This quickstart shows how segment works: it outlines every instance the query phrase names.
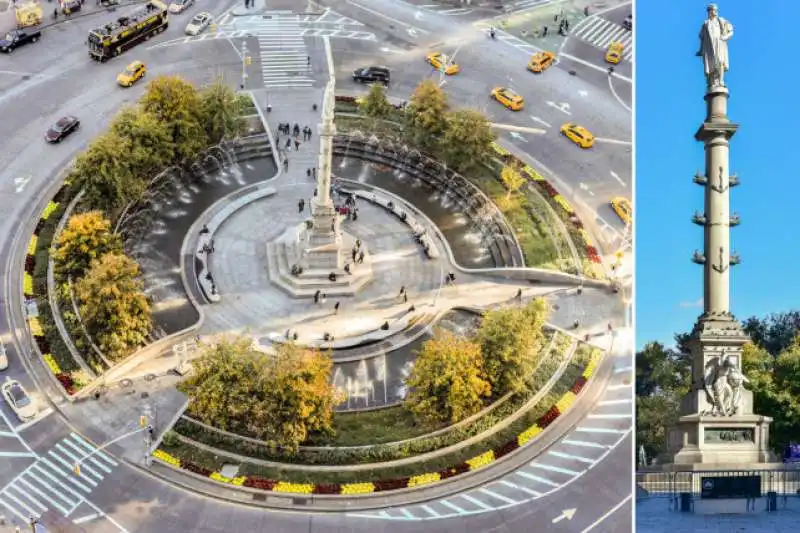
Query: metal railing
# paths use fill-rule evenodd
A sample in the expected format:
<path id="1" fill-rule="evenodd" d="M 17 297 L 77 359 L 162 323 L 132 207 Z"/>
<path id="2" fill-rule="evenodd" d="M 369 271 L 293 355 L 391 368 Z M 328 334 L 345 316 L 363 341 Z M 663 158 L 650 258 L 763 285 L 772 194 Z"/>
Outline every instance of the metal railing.
<path id="1" fill-rule="evenodd" d="M 636 478 L 637 488 L 646 492 L 649 497 L 674 497 L 682 493 L 690 493 L 696 496 L 700 496 L 702 489 L 702 479 L 706 477 L 728 477 L 761 476 L 761 494 L 765 495 L 769 492 L 775 492 L 780 495 L 800 495 L 800 468 L 793 468 L 787 465 L 785 468 L 777 470 L 725 470 L 703 471 L 649 472 L 636 472 Z"/>

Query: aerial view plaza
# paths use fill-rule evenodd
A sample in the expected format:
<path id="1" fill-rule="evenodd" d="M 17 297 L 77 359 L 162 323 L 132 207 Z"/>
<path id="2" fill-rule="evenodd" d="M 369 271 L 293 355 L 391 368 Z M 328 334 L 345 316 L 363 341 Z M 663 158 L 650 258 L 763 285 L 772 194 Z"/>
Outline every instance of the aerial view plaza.
<path id="1" fill-rule="evenodd" d="M 0 0 L 0 272 L 0 530 L 65 532 L 492 531 L 624 532 L 633 530 L 633 478 L 632 183 L 633 5 L 629 0 L 471 0 Z"/>

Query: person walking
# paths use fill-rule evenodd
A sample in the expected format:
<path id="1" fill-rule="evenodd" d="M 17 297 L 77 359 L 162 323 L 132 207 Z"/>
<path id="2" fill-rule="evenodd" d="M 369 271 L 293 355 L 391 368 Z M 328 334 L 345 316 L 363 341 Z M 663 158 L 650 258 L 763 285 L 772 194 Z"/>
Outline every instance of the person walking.
<path id="1" fill-rule="evenodd" d="M 404 292 L 403 295 L 404 303 L 407 303 L 408 301 L 408 297 L 407 292 Z"/>
<path id="2" fill-rule="evenodd" d="M 312 130 L 310 126 L 307 126 L 307 130 L 308 140 L 310 141 L 312 137 Z"/>
<path id="3" fill-rule="evenodd" d="M 300 199 L 298 203 L 299 212 L 301 213 L 304 211 L 305 201 L 304 199 Z"/>
<path id="4" fill-rule="evenodd" d="M 316 167 L 312 167 L 312 177 L 315 181 L 316 179 Z"/>
<path id="5" fill-rule="evenodd" d="M 291 138 L 287 138 L 285 145 L 286 150 L 289 151 L 291 150 L 291 146 L 292 142 Z"/>
<path id="6" fill-rule="evenodd" d="M 284 171 L 288 171 L 289 162 L 288 157 L 285 157 L 283 161 Z"/>
<path id="7" fill-rule="evenodd" d="M 318 289 L 315 293 L 314 296 L 314 303 L 317 304 L 318 304 L 320 300 L 321 290 Z"/>
<path id="8" fill-rule="evenodd" d="M 363 263 L 364 259 L 364 252 L 363 250 L 359 252 L 358 257 L 358 261 L 356 261 L 360 264 Z"/>
<path id="9" fill-rule="evenodd" d="M 353 262 L 355 262 L 358 253 L 356 248 L 354 247 L 351 252 Z"/>
<path id="10" fill-rule="evenodd" d="M 297 139 L 296 138 L 294 142 L 296 151 L 299 151 L 300 141 Z"/>
<path id="11" fill-rule="evenodd" d="M 406 287 L 404 285 L 400 287 L 399 295 L 403 295 L 406 291 Z"/>
<path id="12" fill-rule="evenodd" d="M 307 173 L 307 177 L 310 178 L 311 176 L 311 168 L 308 168 L 306 172 Z"/>
<path id="13" fill-rule="evenodd" d="M 298 137 L 300 132 L 300 129 L 299 124 L 295 123 L 293 129 L 293 133 L 294 137 Z"/>
<path id="14" fill-rule="evenodd" d="M 340 307 L 340 303 L 341 302 L 337 301 L 334 306 L 334 314 L 338 314 L 338 312 Z"/>

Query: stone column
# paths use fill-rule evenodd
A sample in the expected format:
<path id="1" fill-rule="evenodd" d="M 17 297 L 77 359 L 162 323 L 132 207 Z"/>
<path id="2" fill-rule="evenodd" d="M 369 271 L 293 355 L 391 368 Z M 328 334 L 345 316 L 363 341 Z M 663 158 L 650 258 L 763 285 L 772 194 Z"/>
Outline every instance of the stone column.
<path id="1" fill-rule="evenodd" d="M 312 227 L 309 233 L 309 244 L 313 247 L 337 242 L 338 228 L 338 218 L 330 195 L 331 175 L 332 170 L 331 165 L 333 150 L 333 141 L 336 131 L 333 119 L 335 99 L 334 90 L 334 83 L 332 79 L 327 85 L 325 90 L 322 109 L 322 122 L 319 127 L 319 135 L 321 148 L 319 158 L 319 170 L 317 178 L 317 195 L 312 201 L 311 209 L 312 213 Z"/>

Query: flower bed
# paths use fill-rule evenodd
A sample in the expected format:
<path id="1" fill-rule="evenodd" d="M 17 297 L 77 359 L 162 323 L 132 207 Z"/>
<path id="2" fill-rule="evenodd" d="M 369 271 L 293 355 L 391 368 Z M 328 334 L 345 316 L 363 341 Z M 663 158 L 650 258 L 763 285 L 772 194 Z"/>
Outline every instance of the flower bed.
<path id="1" fill-rule="evenodd" d="M 217 470 L 219 466 L 213 469 L 180 459 L 162 449 L 155 451 L 153 457 L 163 462 L 209 478 L 214 481 L 279 493 L 347 495 L 366 494 L 421 486 L 433 483 L 485 467 L 531 441 L 557 420 L 559 416 L 573 405 L 588 379 L 585 375 L 589 370 L 593 374 L 602 356 L 601 351 L 594 349 L 580 376 L 576 380 L 570 390 L 561 396 L 559 400 L 532 425 L 517 435 L 514 439 L 453 466 L 434 472 L 429 472 L 411 476 L 377 480 L 370 482 L 336 483 L 303 483 L 273 480 L 254 475 L 241 476 L 233 479 L 222 476 Z M 223 461 L 205 451 L 205 461 Z"/>

